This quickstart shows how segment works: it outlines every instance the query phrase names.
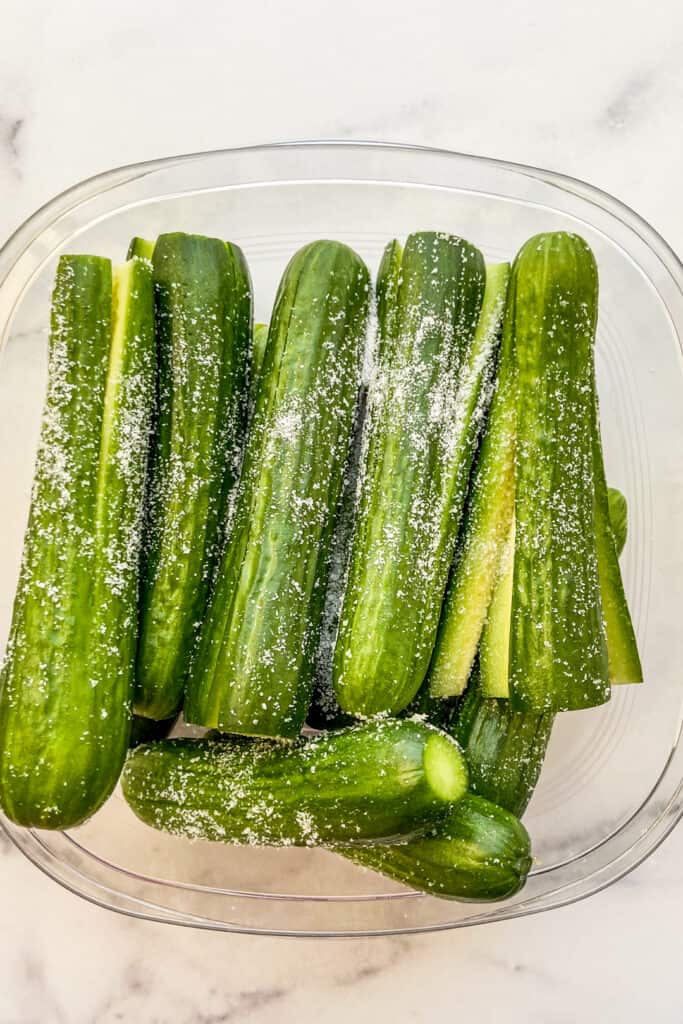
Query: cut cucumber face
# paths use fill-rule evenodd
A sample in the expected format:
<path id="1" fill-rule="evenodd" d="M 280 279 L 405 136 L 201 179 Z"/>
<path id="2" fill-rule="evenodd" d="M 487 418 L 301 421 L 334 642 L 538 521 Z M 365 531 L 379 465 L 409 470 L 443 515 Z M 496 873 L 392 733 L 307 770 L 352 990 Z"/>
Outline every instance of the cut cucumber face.
<path id="1" fill-rule="evenodd" d="M 486 620 L 482 633 L 480 648 L 480 684 L 483 695 L 487 697 L 500 698 L 509 697 L 509 672 L 510 622 L 512 603 L 515 540 L 515 521 L 513 516 L 508 536 L 500 554 L 500 561 Z"/>
<path id="2" fill-rule="evenodd" d="M 609 521 L 615 542 L 617 557 L 620 557 L 626 544 L 628 527 L 628 511 L 626 498 L 621 491 L 613 487 L 607 487 Z"/>

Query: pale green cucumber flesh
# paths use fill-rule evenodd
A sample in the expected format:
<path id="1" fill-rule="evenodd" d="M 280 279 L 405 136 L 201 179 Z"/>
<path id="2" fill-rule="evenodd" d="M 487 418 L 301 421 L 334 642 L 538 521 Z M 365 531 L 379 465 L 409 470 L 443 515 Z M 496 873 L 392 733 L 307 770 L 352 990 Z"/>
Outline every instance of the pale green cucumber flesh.
<path id="1" fill-rule="evenodd" d="M 628 510 L 626 498 L 621 491 L 614 487 L 607 487 L 609 521 L 613 532 L 617 556 L 620 557 L 626 544 L 628 528 Z"/>
<path id="2" fill-rule="evenodd" d="M 464 691 L 473 665 L 499 565 L 501 549 L 506 540 L 514 506 L 514 427 L 504 389 L 500 389 L 494 395 L 474 471 L 464 521 L 441 617 L 428 677 L 430 692 L 437 697 L 456 696 Z M 487 279 L 478 333 L 497 334 L 502 319 L 509 274 L 509 265 L 487 265 Z"/>
<path id="3" fill-rule="evenodd" d="M 501 553 L 497 576 L 488 610 L 487 618 L 482 632 L 480 650 L 480 683 L 482 692 L 486 697 L 499 698 L 509 697 L 509 668 L 510 622 L 512 602 L 514 559 L 515 522 L 513 518 L 508 537 Z"/>

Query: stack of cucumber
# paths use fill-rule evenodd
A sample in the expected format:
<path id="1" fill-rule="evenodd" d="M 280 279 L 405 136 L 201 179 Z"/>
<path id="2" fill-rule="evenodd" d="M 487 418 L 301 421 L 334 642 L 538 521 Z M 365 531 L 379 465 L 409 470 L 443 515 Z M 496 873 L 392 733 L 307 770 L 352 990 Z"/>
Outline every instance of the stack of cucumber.
<path id="1" fill-rule="evenodd" d="M 531 865 L 530 838 L 520 821 L 538 778 L 556 713 L 602 704 L 614 685 L 643 679 L 618 561 L 626 536 L 626 502 L 605 480 L 593 364 L 599 281 L 593 254 L 581 237 L 558 232 L 533 237 L 512 264 L 489 264 L 470 242 L 442 232 L 419 232 L 386 247 L 373 293 L 368 269 L 353 250 L 334 241 L 314 241 L 295 254 L 283 274 L 268 327 L 252 324 L 252 281 L 241 249 L 218 239 L 176 233 L 132 241 L 125 264 L 85 255 L 60 258 L 53 297 L 48 387 L 27 535 L 0 689 L 0 804 L 20 826 L 72 828 L 97 811 L 122 776 L 124 798 L 142 821 L 181 836 L 243 844 L 322 846 L 423 891 L 451 899 L 505 899 L 522 888 Z M 210 730 L 203 739 L 166 738 L 181 710 L 187 723 Z"/>

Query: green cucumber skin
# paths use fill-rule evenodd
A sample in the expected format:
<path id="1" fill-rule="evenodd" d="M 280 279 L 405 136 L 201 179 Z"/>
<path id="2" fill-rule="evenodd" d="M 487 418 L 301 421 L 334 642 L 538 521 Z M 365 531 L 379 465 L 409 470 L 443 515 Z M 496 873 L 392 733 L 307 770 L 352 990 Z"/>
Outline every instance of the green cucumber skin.
<path id="1" fill-rule="evenodd" d="M 550 737 L 554 718 L 554 714 L 515 710 L 509 700 L 484 697 L 475 670 L 473 677 L 448 726 L 448 731 L 457 741 L 465 753 L 470 775 L 470 791 L 521 817 L 530 800 L 539 777 Z"/>
<path id="2" fill-rule="evenodd" d="M 598 277 L 594 257 L 586 242 L 578 236 L 557 232 L 533 237 L 522 247 L 513 267 L 511 296 L 517 381 L 517 433 L 516 437 L 515 546 L 510 634 L 510 695 L 514 707 L 539 711 L 580 709 L 601 704 L 610 698 L 605 636 L 599 586 L 593 503 L 594 483 L 592 444 L 593 347 L 597 316 Z"/>
<path id="3" fill-rule="evenodd" d="M 469 363 L 484 291 L 485 267 L 481 253 L 462 239 L 426 231 L 409 236 L 403 251 L 395 301 L 380 304 L 378 373 L 370 391 L 367 437 L 358 512 L 334 658 L 334 686 L 341 709 L 352 714 L 397 713 L 408 705 L 424 679 L 429 664 L 461 514 L 478 426 L 476 408 L 485 365 Z M 396 263 L 396 251 L 386 258 L 390 267 Z"/>
<path id="4" fill-rule="evenodd" d="M 260 381 L 268 335 L 268 325 L 259 323 L 254 325 L 253 334 L 253 347 L 251 369 L 251 380 L 252 402 L 255 405 L 256 390 Z"/>
<path id="5" fill-rule="evenodd" d="M 358 393 L 369 296 L 369 277 L 365 265 L 351 249 L 334 241 L 320 241 L 304 247 L 292 258 L 281 282 L 271 320 L 231 535 L 222 559 L 208 613 L 201 632 L 187 689 L 185 712 L 187 721 L 235 733 L 285 738 L 295 738 L 303 724 L 311 698 L 314 659 L 319 640 L 328 571 L 330 546 L 349 452 Z"/>
<path id="6" fill-rule="evenodd" d="M 612 512 L 616 518 L 620 538 L 626 534 L 626 510 L 624 497 L 618 492 L 621 502 L 612 498 L 606 482 L 600 433 L 598 401 L 596 393 L 594 402 L 593 441 L 593 462 L 595 482 L 594 510 L 598 569 L 607 648 L 610 682 L 614 684 L 641 683 L 644 679 L 635 635 L 623 584 L 619 562 L 620 548 L 612 518 Z"/>
<path id="7" fill-rule="evenodd" d="M 446 698 L 433 696 L 430 691 L 429 685 L 425 682 L 407 708 L 405 714 L 419 716 L 431 724 L 450 733 L 450 726 L 459 704 L 463 699 L 462 695 Z"/>
<path id="8" fill-rule="evenodd" d="M 155 242 L 136 236 L 131 239 L 127 253 L 126 259 L 130 260 L 135 257 L 152 261 L 155 246 Z"/>
<path id="9" fill-rule="evenodd" d="M 498 378 L 485 430 L 479 448 L 472 476 L 466 511 L 429 670 L 428 685 L 434 697 L 448 697 L 460 694 L 465 690 L 475 658 L 495 582 L 500 556 L 514 511 L 514 414 L 510 397 L 508 339 L 499 357 Z M 498 332 L 502 320 L 509 277 L 509 265 L 503 264 L 487 267 L 487 280 L 482 317 L 486 330 Z"/>
<path id="10" fill-rule="evenodd" d="M 332 538 L 326 591 L 317 649 L 314 660 L 314 683 L 311 701 L 306 720 L 309 726 L 316 729 L 336 729 L 353 724 L 355 718 L 341 710 L 335 693 L 333 675 L 333 655 L 338 628 L 341 599 L 345 582 L 348 557 L 348 549 L 355 523 L 357 486 L 363 447 L 363 425 L 367 407 L 367 387 L 362 385 L 352 435 L 351 450 L 346 469 L 343 489 Z"/>
<path id="11" fill-rule="evenodd" d="M 137 623 L 138 562 L 150 421 L 153 402 L 155 350 L 151 268 L 137 259 L 117 271 L 113 296 L 111 262 L 96 257 L 66 256 L 60 259 L 53 298 L 48 387 L 28 528 L 8 648 L 2 674 L 0 705 L 0 801 L 7 815 L 20 825 L 54 829 L 71 827 L 86 819 L 103 803 L 116 784 L 128 745 Z M 112 302 L 117 313 L 112 341 Z"/>
<path id="12" fill-rule="evenodd" d="M 399 294 L 402 278 L 403 247 L 398 240 L 394 239 L 386 245 L 378 270 L 376 284 L 377 348 L 375 355 L 377 360 L 381 360 L 396 334 L 399 323 Z"/>
<path id="13" fill-rule="evenodd" d="M 344 588 L 348 559 L 348 550 L 353 533 L 356 514 L 356 497 L 364 443 L 363 429 L 367 412 L 368 387 L 366 381 L 361 390 L 354 430 L 352 450 L 348 466 L 337 529 L 333 541 L 333 552 L 319 647 L 316 657 L 313 695 L 307 718 L 307 725 L 317 729 L 337 729 L 353 724 L 355 717 L 341 710 L 335 691 L 332 664 L 341 608 L 341 596 Z M 377 275 L 376 288 L 377 321 L 381 328 L 375 340 L 374 359 L 378 357 L 391 333 L 390 324 L 395 308 L 399 284 L 403 249 L 398 240 L 393 240 L 385 248 Z"/>
<path id="14" fill-rule="evenodd" d="M 432 832 L 404 843 L 356 847 L 336 850 L 356 863 L 382 873 L 411 887 L 443 898 L 466 902 L 482 902 L 502 900 L 515 895 L 524 885 L 532 863 L 529 836 L 524 827 L 513 814 L 480 797 L 469 794 L 453 806 L 448 816 Z"/>
<path id="15" fill-rule="evenodd" d="M 237 737 L 220 740 L 169 740 L 139 748 L 129 758 L 123 776 L 123 794 L 136 815 L 149 825 L 186 837 L 255 845 L 322 845 L 363 842 L 412 834 L 442 816 L 450 805 L 433 790 L 424 764 L 428 743 L 444 742 L 460 776 L 460 797 L 467 789 L 467 768 L 455 742 L 420 722 L 386 720 L 364 724 L 292 745 Z"/>
<path id="16" fill-rule="evenodd" d="M 621 491 L 613 487 L 607 487 L 608 516 L 614 539 L 617 557 L 621 556 L 626 543 L 628 530 L 628 508 L 626 499 Z"/>
<path id="17" fill-rule="evenodd" d="M 179 233 L 161 235 L 154 246 L 153 262 L 159 354 L 158 407 L 149 492 L 149 509 L 143 565 L 135 705 L 136 713 L 155 719 L 171 718 L 179 709 L 198 625 L 204 615 L 227 516 L 229 496 L 237 476 L 245 426 L 252 309 L 251 284 L 244 258 L 238 248 L 216 239 Z"/>

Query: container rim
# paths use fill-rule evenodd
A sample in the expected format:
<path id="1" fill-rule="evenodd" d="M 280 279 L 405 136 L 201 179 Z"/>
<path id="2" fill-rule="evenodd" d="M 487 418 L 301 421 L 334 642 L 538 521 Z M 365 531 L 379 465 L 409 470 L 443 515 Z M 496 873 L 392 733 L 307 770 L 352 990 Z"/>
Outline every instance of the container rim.
<path id="1" fill-rule="evenodd" d="M 358 930 L 354 929 L 298 931 L 282 928 L 271 929 L 224 922 L 176 911 L 134 895 L 116 892 L 100 881 L 85 876 L 72 864 L 61 863 L 44 840 L 45 833 L 20 829 L 0 815 L 0 826 L 17 848 L 42 871 L 70 891 L 95 904 L 133 917 L 199 928 L 240 933 L 297 937 L 366 937 L 433 932 L 520 917 L 571 904 L 599 892 L 628 874 L 654 852 L 683 816 L 683 776 L 667 793 L 658 813 L 644 829 L 638 830 L 638 819 L 645 804 L 651 801 L 679 761 L 683 764 L 683 751 L 674 746 L 646 801 L 609 838 L 629 829 L 636 838 L 607 863 L 599 863 L 582 879 L 569 881 L 548 897 L 542 894 L 508 907 L 504 902 L 492 915 L 477 915 L 463 920 L 420 925 Z M 518 162 L 410 143 L 364 139 L 325 138 L 288 140 L 182 154 L 129 164 L 92 175 L 63 190 L 43 204 L 9 235 L 0 249 L 0 289 L 21 257 L 52 224 L 90 199 L 166 168 L 203 160 L 284 150 L 356 149 L 421 154 L 447 158 L 478 166 L 485 165 L 548 184 L 602 210 L 638 237 L 657 259 L 683 301 L 683 262 L 658 231 L 627 204 L 611 194 L 576 177 Z M 436 898 L 408 891 L 374 896 L 317 897 L 324 902 L 355 902 L 432 900 Z M 307 900 L 306 896 L 237 892 L 233 895 L 245 899 L 261 898 L 291 902 Z M 683 352 L 680 327 L 683 322 L 669 311 L 677 329 L 679 349 Z M 109 869 L 144 878 L 100 859 Z M 75 841 L 66 833 L 55 833 L 73 845 Z M 206 890 L 184 882 L 177 887 Z M 148 879 L 162 885 L 176 884 L 159 879 Z M 13 303 L 6 320 L 11 318 Z"/>

